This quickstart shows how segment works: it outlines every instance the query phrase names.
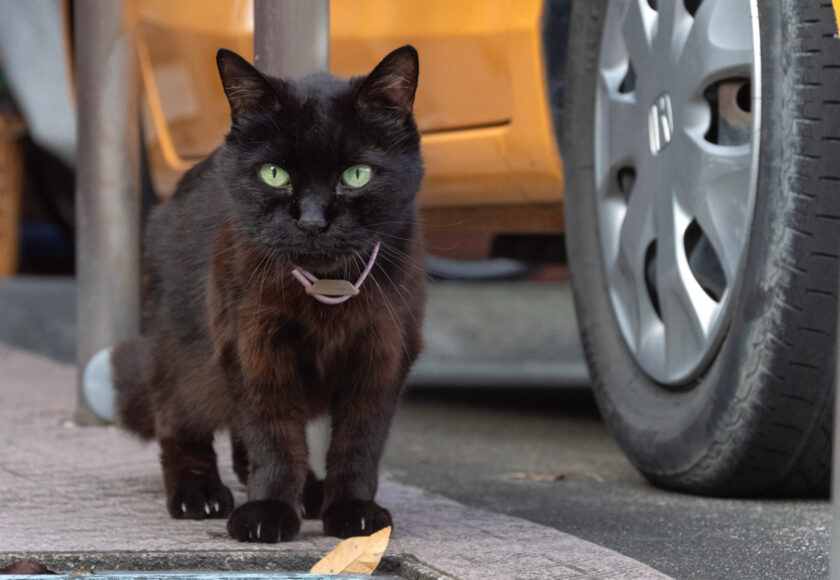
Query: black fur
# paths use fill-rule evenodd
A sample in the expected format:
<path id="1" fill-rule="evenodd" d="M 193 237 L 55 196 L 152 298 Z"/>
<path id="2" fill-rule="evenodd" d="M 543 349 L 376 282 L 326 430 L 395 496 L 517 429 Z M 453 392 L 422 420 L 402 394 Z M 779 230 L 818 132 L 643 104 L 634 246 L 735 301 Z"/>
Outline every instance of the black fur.
<path id="1" fill-rule="evenodd" d="M 405 376 L 421 348 L 420 328 L 424 305 L 423 246 L 414 204 L 423 174 L 419 133 L 411 113 L 418 74 L 417 53 L 409 46 L 392 51 L 368 76 L 344 80 L 324 74 L 293 81 L 265 77 L 236 54 L 221 49 L 216 60 L 231 108 L 232 126 L 222 146 L 185 174 L 170 202 L 154 209 L 145 235 L 142 335 L 117 346 L 113 358 L 120 424 L 143 437 L 159 439 L 169 513 L 174 517 L 203 518 L 230 515 L 227 528 L 235 539 L 261 542 L 293 539 L 299 528 L 301 515 L 322 517 L 327 534 L 371 533 L 391 522 L 390 513 L 374 503 L 379 458 Z M 377 241 L 381 244 L 380 256 L 360 295 L 336 307 L 315 302 L 290 274 L 295 265 L 321 276 L 355 280 Z M 318 482 L 308 469 L 305 430 L 307 420 L 325 412 L 333 417 L 326 481 Z M 215 430 L 231 429 L 235 474 L 247 484 L 249 501 L 234 510 L 230 492 L 220 481 L 212 443 Z M 340 181 L 344 170 L 359 163 L 373 167 L 373 179 L 357 190 Z M 271 188 L 260 179 L 259 168 L 269 162 L 285 169 L 292 178 L 287 187 Z"/>

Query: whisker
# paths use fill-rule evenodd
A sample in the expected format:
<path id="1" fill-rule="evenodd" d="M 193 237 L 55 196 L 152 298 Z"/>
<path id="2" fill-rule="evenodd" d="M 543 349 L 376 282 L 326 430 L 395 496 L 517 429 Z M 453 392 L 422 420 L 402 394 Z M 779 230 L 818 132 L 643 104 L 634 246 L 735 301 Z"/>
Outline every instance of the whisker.
<path id="1" fill-rule="evenodd" d="M 381 243 L 380 252 L 386 259 L 390 258 L 391 263 L 401 266 L 408 266 L 425 271 L 423 265 L 418 263 L 414 256 L 412 256 L 393 247 L 385 243 Z"/>
<path id="2" fill-rule="evenodd" d="M 263 291 L 266 278 L 271 270 L 272 272 L 271 264 L 273 264 L 274 260 L 277 255 L 278 250 L 272 250 L 269 254 L 270 258 L 263 271 L 263 275 L 258 294 L 257 319 L 259 319 L 261 312 L 261 308 Z"/>
<path id="3" fill-rule="evenodd" d="M 373 281 L 382 297 L 384 304 L 388 311 L 394 326 L 395 330 L 399 335 L 405 353 L 408 359 L 411 358 L 403 335 L 402 328 L 398 323 L 396 315 L 382 287 L 377 279 L 373 277 Z"/>
<path id="4" fill-rule="evenodd" d="M 365 292 L 364 295 L 365 305 L 367 309 L 368 317 L 372 318 L 372 310 L 373 294 L 370 292 Z M 354 250 L 355 263 L 360 273 L 361 273 L 366 265 L 365 261 L 359 253 L 360 252 Z M 374 353 L 374 349 L 370 349 L 369 362 L 370 368 L 373 369 L 375 364 Z M 376 332 L 375 327 L 371 327 L 371 332 Z M 375 275 L 370 277 L 375 278 Z"/>
<path id="5" fill-rule="evenodd" d="M 386 236 L 397 240 L 410 242 L 414 240 L 414 237 L 407 237 L 399 236 L 385 232 L 381 232 L 371 228 L 365 227 L 360 228 L 372 232 L 379 236 Z"/>
<path id="6" fill-rule="evenodd" d="M 396 284 L 384 268 L 379 264 L 376 265 L 389 281 L 393 289 L 402 302 L 411 317 L 415 323 L 419 325 L 419 323 L 414 315 L 413 308 L 409 305 L 400 289 L 401 285 Z M 405 289 L 404 286 L 401 288 Z"/>
<path id="7" fill-rule="evenodd" d="M 260 269 L 263 263 L 267 261 L 269 254 L 267 253 L 262 256 L 262 258 L 254 269 L 245 286 L 246 288 L 249 287 L 254 277 Z"/>
<path id="8" fill-rule="evenodd" d="M 413 262 L 409 262 L 405 258 L 389 256 L 385 253 L 380 252 L 381 259 L 398 270 L 403 270 L 407 267 L 418 271 L 423 274 L 427 273 L 425 269 L 422 265 Z"/>

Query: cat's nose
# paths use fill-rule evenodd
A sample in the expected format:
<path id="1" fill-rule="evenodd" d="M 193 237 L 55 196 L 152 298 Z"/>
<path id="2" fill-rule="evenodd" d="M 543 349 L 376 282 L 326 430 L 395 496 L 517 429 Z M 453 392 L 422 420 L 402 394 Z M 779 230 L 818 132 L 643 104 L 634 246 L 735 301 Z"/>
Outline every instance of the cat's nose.
<path id="1" fill-rule="evenodd" d="M 314 196 L 309 196 L 302 199 L 300 203 L 300 215 L 297 224 L 302 231 L 312 234 L 317 233 L 324 230 L 327 225 L 324 212 L 324 201 Z"/>
<path id="2" fill-rule="evenodd" d="M 318 233 L 322 231 L 326 228 L 326 221 L 323 219 L 306 219 L 300 218 L 297 223 L 298 227 L 305 232 L 311 234 Z"/>

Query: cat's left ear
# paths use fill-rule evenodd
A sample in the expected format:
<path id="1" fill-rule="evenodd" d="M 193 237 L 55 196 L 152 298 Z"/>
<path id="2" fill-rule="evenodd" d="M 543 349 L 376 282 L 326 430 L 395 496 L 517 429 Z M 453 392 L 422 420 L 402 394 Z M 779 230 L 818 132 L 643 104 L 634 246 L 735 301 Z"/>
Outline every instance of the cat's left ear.
<path id="1" fill-rule="evenodd" d="M 276 110 L 280 108 L 279 96 L 269 80 L 242 57 L 228 49 L 219 49 L 217 53 L 217 64 L 224 90 L 231 108 L 231 115 L 234 122 L 245 113 Z"/>
<path id="2" fill-rule="evenodd" d="M 419 71 L 419 61 L 417 51 L 410 45 L 405 45 L 393 51 L 384 58 L 365 79 L 361 85 L 356 97 L 356 104 L 360 111 L 372 110 L 381 113 L 385 113 L 402 121 L 406 119 L 411 115 L 416 91 Z"/>

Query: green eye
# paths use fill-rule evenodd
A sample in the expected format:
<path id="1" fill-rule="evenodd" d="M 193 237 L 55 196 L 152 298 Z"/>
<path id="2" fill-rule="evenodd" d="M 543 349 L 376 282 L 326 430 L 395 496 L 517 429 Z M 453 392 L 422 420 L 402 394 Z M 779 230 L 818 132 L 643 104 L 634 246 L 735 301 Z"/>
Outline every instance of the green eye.
<path id="1" fill-rule="evenodd" d="M 288 184 L 290 180 L 290 176 L 288 172 L 274 164 L 267 163 L 260 166 L 259 174 L 262 180 L 271 187 L 276 188 L 282 187 Z"/>
<path id="2" fill-rule="evenodd" d="M 342 175 L 342 182 L 346 185 L 352 188 L 359 188 L 367 184 L 370 180 L 372 176 L 372 167 L 365 165 L 354 165 L 345 170 Z"/>

